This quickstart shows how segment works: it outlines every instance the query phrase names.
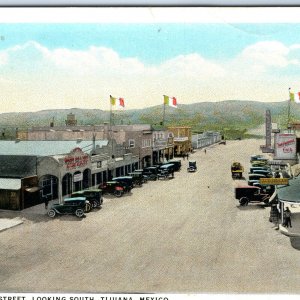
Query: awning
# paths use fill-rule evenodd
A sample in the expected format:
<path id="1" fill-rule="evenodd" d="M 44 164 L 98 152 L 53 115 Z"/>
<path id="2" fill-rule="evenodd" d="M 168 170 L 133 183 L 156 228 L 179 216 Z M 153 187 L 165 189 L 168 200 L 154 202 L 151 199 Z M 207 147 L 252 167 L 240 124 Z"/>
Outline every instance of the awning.
<path id="1" fill-rule="evenodd" d="M 0 189 L 7 190 L 17 190 L 21 189 L 21 179 L 9 178 L 0 178 Z"/>
<path id="2" fill-rule="evenodd" d="M 39 191 L 41 188 L 37 186 L 33 187 L 27 188 L 24 190 L 31 193 Z"/>
<path id="3" fill-rule="evenodd" d="M 284 187 L 278 187 L 277 190 L 278 197 L 280 201 L 284 202 L 295 203 L 299 203 L 300 205 L 300 177 L 297 177 L 297 178 L 289 180 L 289 185 Z"/>

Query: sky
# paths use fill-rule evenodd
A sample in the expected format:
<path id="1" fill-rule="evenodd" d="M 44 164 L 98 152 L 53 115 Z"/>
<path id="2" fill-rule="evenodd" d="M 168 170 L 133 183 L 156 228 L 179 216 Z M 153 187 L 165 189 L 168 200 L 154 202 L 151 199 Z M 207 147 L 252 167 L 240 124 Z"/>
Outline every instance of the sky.
<path id="1" fill-rule="evenodd" d="M 15 9 L 0 10 L 5 17 L 0 22 L 0 94 L 2 106 L 0 112 L 29 111 L 69 108 L 109 109 L 109 95 L 125 98 L 125 109 L 142 108 L 162 104 L 164 95 L 177 98 L 178 104 L 188 104 L 209 101 L 214 102 L 226 100 L 246 100 L 274 102 L 287 100 L 289 87 L 297 93 L 300 88 L 300 25 L 288 10 L 280 14 L 280 10 L 248 9 L 240 11 L 193 8 L 178 9 L 164 8 L 157 10 L 136 9 L 132 12 L 125 8 L 106 9 L 97 7 L 90 16 L 82 20 L 81 16 L 86 14 L 84 9 L 72 10 L 66 8 L 58 10 L 58 14 L 49 13 L 43 16 L 34 9 L 18 14 Z M 299 16 L 300 8 L 293 8 L 294 15 Z M 273 18 L 269 22 L 267 17 L 273 14 Z M 281 20 L 282 15 L 287 16 Z"/>

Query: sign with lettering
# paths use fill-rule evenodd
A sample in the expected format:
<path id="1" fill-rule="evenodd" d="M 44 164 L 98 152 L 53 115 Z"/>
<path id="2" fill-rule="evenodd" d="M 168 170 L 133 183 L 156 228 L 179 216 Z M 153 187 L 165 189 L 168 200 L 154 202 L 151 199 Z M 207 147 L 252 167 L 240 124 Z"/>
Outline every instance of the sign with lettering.
<path id="1" fill-rule="evenodd" d="M 291 160 L 296 158 L 296 136 L 293 134 L 276 134 L 275 137 L 275 155 L 274 159 L 291 159 Z"/>
<path id="2" fill-rule="evenodd" d="M 289 181 L 288 178 L 260 178 L 260 184 L 265 185 L 288 185 Z"/>
<path id="3" fill-rule="evenodd" d="M 88 164 L 89 160 L 89 155 L 85 153 L 78 147 L 74 149 L 68 154 L 68 155 L 64 157 L 64 163 L 67 170 L 72 170 L 84 167 Z"/>

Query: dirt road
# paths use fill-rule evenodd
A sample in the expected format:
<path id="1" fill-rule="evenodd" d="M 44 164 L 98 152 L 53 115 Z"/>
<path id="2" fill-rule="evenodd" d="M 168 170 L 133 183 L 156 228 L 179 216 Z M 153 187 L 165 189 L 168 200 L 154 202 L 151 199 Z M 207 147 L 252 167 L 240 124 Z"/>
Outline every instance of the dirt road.
<path id="1" fill-rule="evenodd" d="M 207 149 L 207 154 L 200 150 L 190 156 L 190 160 L 196 160 L 198 168 L 197 173 L 186 173 L 187 160 L 183 161 L 182 171 L 175 173 L 175 178 L 169 181 L 149 182 L 142 187 L 133 189 L 131 194 L 121 198 L 105 197 L 102 210 L 90 212 L 84 219 L 78 219 L 74 216 L 64 216 L 51 219 L 46 216 L 27 215 L 24 224 L 0 233 L 0 291 L 56 292 L 137 292 L 230 293 L 234 292 L 245 293 L 275 293 L 279 292 L 300 293 L 300 259 L 299 250 L 294 247 L 299 241 L 291 240 L 273 229 L 269 220 L 269 209 L 256 205 L 240 208 L 233 195 L 233 188 L 236 183 L 231 178 L 230 167 L 231 161 L 238 160 L 248 169 L 250 155 L 259 153 L 259 146 L 263 141 L 247 140 L 229 142 L 225 145 L 217 145 Z"/>

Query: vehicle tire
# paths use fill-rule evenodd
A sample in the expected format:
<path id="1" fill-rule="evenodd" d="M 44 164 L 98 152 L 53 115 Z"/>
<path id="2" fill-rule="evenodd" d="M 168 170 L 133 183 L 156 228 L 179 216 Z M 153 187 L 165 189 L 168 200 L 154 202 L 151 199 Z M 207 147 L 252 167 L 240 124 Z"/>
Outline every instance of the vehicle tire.
<path id="1" fill-rule="evenodd" d="M 95 208 L 97 208 L 99 206 L 97 201 L 95 199 L 92 203 L 92 207 Z"/>
<path id="2" fill-rule="evenodd" d="M 115 192 L 114 190 L 114 195 L 117 197 L 121 197 L 123 194 L 123 192 L 118 190 L 116 190 Z"/>
<path id="3" fill-rule="evenodd" d="M 240 198 L 239 202 L 241 206 L 245 206 L 248 205 L 249 199 L 247 197 L 244 197 Z"/>
<path id="4" fill-rule="evenodd" d="M 84 213 L 83 209 L 80 208 L 75 211 L 75 215 L 80 218 L 83 217 Z"/>
<path id="5" fill-rule="evenodd" d="M 54 209 L 50 209 L 48 212 L 48 216 L 52 218 L 54 218 L 56 214 L 56 211 Z"/>
<path id="6" fill-rule="evenodd" d="M 102 196 L 98 205 L 99 206 L 101 206 L 103 203 L 103 198 Z"/>

